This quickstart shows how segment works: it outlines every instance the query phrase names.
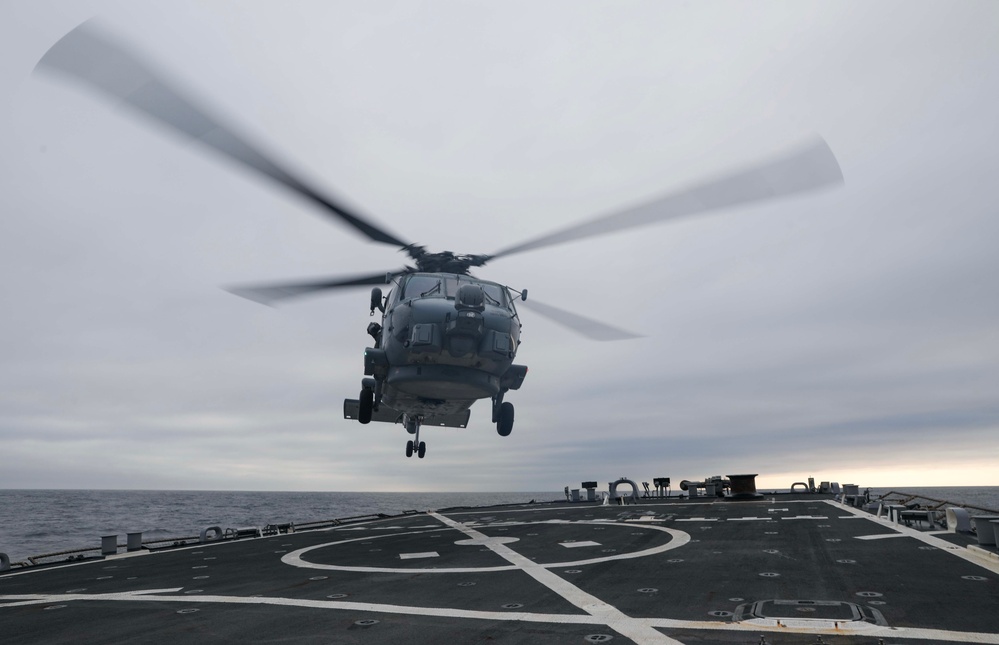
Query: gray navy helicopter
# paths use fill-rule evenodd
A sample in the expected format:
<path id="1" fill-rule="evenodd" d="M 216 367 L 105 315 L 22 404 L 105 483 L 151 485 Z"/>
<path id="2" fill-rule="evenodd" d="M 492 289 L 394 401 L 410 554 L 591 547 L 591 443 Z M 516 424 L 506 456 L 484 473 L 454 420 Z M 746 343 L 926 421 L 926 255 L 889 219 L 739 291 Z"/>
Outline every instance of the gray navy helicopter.
<path id="1" fill-rule="evenodd" d="M 514 425 L 514 408 L 504 395 L 521 387 L 528 367 L 514 363 L 520 343 L 521 324 L 515 301 L 593 340 L 614 340 L 638 337 L 622 329 L 551 306 L 527 300 L 527 292 L 475 277 L 469 270 L 514 254 L 635 227 L 817 189 L 842 182 L 842 174 L 833 153 L 820 138 L 787 153 L 751 167 L 485 255 L 436 252 L 392 234 L 367 217 L 303 181 L 203 107 L 142 58 L 90 23 L 83 23 L 52 46 L 38 63 L 37 69 L 63 74 L 131 107 L 174 132 L 190 138 L 300 195 L 325 215 L 346 224 L 370 240 L 395 247 L 408 254 L 414 265 L 378 274 L 230 288 L 230 292 L 268 305 L 292 297 L 339 289 L 372 286 L 370 313 L 381 312 L 381 323 L 371 322 L 367 330 L 374 343 L 364 352 L 364 371 L 359 398 L 344 400 L 344 417 L 365 424 L 375 421 L 403 424 L 413 437 L 406 444 L 406 457 L 425 457 L 426 445 L 418 436 L 422 425 L 466 428 L 474 401 L 491 399 L 492 419 L 500 436 L 509 436 Z M 379 285 L 393 284 L 386 296 Z"/>

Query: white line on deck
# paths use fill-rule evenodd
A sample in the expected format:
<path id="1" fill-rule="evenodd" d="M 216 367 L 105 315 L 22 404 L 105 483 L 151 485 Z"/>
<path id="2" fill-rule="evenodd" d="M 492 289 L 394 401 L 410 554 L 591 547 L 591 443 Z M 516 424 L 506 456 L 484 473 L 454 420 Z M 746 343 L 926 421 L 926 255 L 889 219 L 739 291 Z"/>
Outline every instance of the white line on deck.
<path id="1" fill-rule="evenodd" d="M 640 645 L 662 643 L 677 645 L 683 645 L 680 641 L 671 638 L 640 620 L 629 617 L 615 607 L 584 591 L 547 569 L 503 544 L 490 544 L 488 548 L 520 569 L 540 583 L 590 615 L 602 619 L 609 627 Z M 465 533 L 474 539 L 483 539 L 487 536 L 452 519 L 435 513 L 430 514 L 449 526 Z"/>
<path id="2" fill-rule="evenodd" d="M 498 612 L 323 600 L 312 600 L 297 598 L 202 595 L 163 595 L 180 592 L 183 588 L 100 594 L 22 594 L 0 595 L 0 608 L 78 601 L 123 602 L 169 602 L 188 605 L 197 603 L 214 604 L 275 606 L 370 612 L 387 614 L 559 624 L 598 625 L 610 625 L 600 616 L 584 614 L 548 614 L 528 612 Z M 999 645 L 999 634 L 902 627 L 882 627 L 865 623 L 855 632 L 857 636 L 923 640 L 943 642 L 982 643 L 992 645 Z M 662 618 L 631 618 L 630 621 L 650 629 L 698 630 L 754 633 L 767 632 L 787 634 L 792 630 L 781 624 L 726 623 L 717 621 L 693 621 Z M 793 633 L 843 636 L 843 630 L 801 625 L 794 628 Z M 660 640 L 635 642 L 652 642 L 681 643 L 658 632 L 653 632 Z"/>
<path id="3" fill-rule="evenodd" d="M 966 548 L 955 548 L 955 545 L 933 535 L 902 525 L 891 523 L 861 509 L 853 508 L 831 500 L 824 500 L 824 502 L 841 510 L 869 520 L 882 526 L 887 526 L 898 533 L 889 535 L 907 536 L 944 551 L 995 573 L 999 574 L 999 562 L 988 561 Z M 992 641 L 973 641 L 977 642 L 994 642 Z"/>
<path id="4" fill-rule="evenodd" d="M 856 539 L 863 540 L 877 540 L 891 538 L 907 537 L 900 533 L 891 533 L 889 534 L 876 534 L 872 535 L 856 536 Z"/>
<path id="5" fill-rule="evenodd" d="M 403 560 L 415 559 L 432 558 L 440 557 L 436 551 L 434 552 L 408 553 L 400 553 L 399 558 Z"/>

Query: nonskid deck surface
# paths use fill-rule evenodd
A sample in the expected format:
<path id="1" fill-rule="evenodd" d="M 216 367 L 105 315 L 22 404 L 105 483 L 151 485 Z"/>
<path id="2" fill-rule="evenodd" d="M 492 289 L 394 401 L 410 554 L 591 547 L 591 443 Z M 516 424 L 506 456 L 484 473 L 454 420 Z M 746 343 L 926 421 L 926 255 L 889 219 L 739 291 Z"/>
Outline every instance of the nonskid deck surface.
<path id="1" fill-rule="evenodd" d="M 199 642 L 426 643 L 504 642 L 509 643 L 819 643 L 985 642 L 999 644 L 999 559 L 977 556 L 956 540 L 900 527 L 818 496 L 778 496 L 755 502 L 642 501 L 640 505 L 547 504 L 460 510 L 404 516 L 320 530 L 209 544 L 0 575 L 0 635 L 9 643 Z"/>

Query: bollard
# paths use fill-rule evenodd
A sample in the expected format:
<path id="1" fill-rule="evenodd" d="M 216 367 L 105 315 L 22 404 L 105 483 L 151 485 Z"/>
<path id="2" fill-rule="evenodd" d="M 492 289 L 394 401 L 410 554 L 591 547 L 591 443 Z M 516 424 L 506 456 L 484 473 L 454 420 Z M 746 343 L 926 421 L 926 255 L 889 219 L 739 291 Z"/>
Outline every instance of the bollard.
<path id="1" fill-rule="evenodd" d="M 999 516 L 993 515 L 972 515 L 970 519 L 974 526 L 977 539 L 979 545 L 995 547 L 997 542 L 996 537 L 991 524 L 991 520 L 999 520 Z"/>
<path id="2" fill-rule="evenodd" d="M 101 537 L 101 552 L 103 556 L 114 555 L 117 553 L 117 535 L 109 535 Z"/>
<path id="3" fill-rule="evenodd" d="M 127 534 L 127 551 L 130 552 L 138 551 L 142 549 L 142 532 L 131 532 Z"/>
<path id="4" fill-rule="evenodd" d="M 10 561 L 8 555 L 5 553 L 0 552 L 0 572 L 10 570 L 11 566 L 10 565 Z"/>

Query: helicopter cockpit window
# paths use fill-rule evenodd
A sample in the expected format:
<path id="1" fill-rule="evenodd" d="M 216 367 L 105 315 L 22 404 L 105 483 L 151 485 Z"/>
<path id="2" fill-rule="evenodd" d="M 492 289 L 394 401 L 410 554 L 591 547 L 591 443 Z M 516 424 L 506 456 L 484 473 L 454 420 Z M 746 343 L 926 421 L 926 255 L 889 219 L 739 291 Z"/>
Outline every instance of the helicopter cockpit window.
<path id="1" fill-rule="evenodd" d="M 480 282 L 466 279 L 461 279 L 461 283 L 470 283 L 478 285 L 482 289 L 486 304 L 497 307 L 507 307 L 507 300 L 504 295 L 504 290 L 501 286 L 494 284 Z M 454 297 L 460 284 L 454 280 L 448 279 L 447 285 L 448 289 L 448 297 Z"/>
<path id="2" fill-rule="evenodd" d="M 503 287 L 496 284 L 480 282 L 465 276 L 459 276 L 445 275 L 441 276 L 421 275 L 413 275 L 405 284 L 403 292 L 403 299 L 407 299 L 438 296 L 452 299 L 456 297 L 460 285 L 470 283 L 478 285 L 483 291 L 485 303 L 492 306 L 513 309 Z"/>
<path id="3" fill-rule="evenodd" d="M 494 306 L 501 307 L 505 301 L 504 297 L 503 290 L 499 285 L 487 284 L 481 284 L 482 289 L 487 303 Z"/>
<path id="4" fill-rule="evenodd" d="M 441 280 L 439 278 L 428 276 L 414 276 L 406 283 L 404 298 L 408 299 L 411 298 L 424 297 L 436 295 L 443 296 Z"/>

